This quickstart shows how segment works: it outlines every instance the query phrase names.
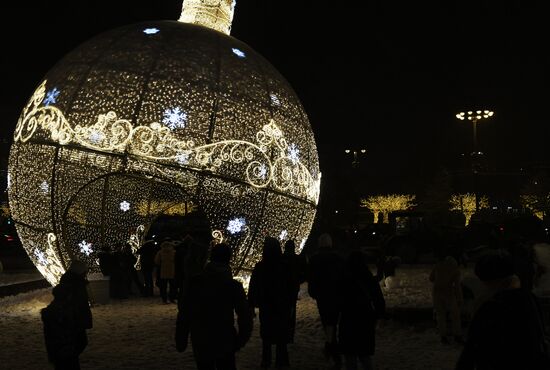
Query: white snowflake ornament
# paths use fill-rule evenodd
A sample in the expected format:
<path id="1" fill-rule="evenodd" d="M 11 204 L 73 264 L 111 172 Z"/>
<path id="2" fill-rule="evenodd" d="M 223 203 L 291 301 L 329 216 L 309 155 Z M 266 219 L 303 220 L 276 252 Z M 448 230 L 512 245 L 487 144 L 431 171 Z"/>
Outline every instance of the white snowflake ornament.
<path id="1" fill-rule="evenodd" d="M 120 204 L 120 211 L 121 209 L 124 213 L 125 212 L 129 211 L 130 207 L 130 203 L 126 201 L 122 201 Z"/>
<path id="2" fill-rule="evenodd" d="M 176 107 L 171 109 L 169 108 L 165 110 L 163 114 L 163 118 L 162 122 L 167 125 L 167 127 L 172 130 L 185 128 L 187 120 L 187 113 L 183 112 L 180 107 Z"/>
<path id="3" fill-rule="evenodd" d="M 292 143 L 288 148 L 288 157 L 292 162 L 295 166 L 299 161 L 299 152 L 300 152 L 296 145 L 297 144 Z"/>
<path id="4" fill-rule="evenodd" d="M 79 245 L 80 251 L 88 256 L 92 253 L 93 253 L 92 244 L 84 240 L 79 243 Z"/>
<path id="5" fill-rule="evenodd" d="M 34 252 L 34 254 L 38 261 L 41 265 L 45 266 L 48 264 L 47 259 L 44 253 L 44 252 L 41 251 L 37 249 L 35 249 Z"/>
<path id="6" fill-rule="evenodd" d="M 246 224 L 246 222 L 244 218 L 235 218 L 231 220 L 230 220 L 226 229 L 232 234 L 235 234 L 240 232 L 243 231 L 244 227 Z"/>
<path id="7" fill-rule="evenodd" d="M 47 194 L 49 192 L 50 188 L 48 183 L 46 182 L 48 181 L 43 181 L 40 186 L 41 191 L 45 194 Z"/>

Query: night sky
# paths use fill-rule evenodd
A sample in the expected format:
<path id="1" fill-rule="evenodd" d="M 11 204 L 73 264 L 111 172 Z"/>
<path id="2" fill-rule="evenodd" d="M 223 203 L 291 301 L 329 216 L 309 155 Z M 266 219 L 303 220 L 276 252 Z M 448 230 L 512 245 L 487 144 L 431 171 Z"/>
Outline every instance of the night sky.
<path id="1" fill-rule="evenodd" d="M 496 116 L 480 125 L 478 133 L 479 145 L 494 173 L 516 171 L 550 162 L 548 118 L 545 111 L 548 104 L 549 30 L 542 9 L 526 6 L 520 1 L 461 1 L 436 7 L 409 2 L 405 6 L 397 2 L 265 0 L 239 0 L 237 4 L 231 36 L 244 41 L 270 61 L 288 80 L 302 101 L 316 136 L 324 180 L 322 196 L 330 208 L 349 194 L 349 180 L 359 179 L 359 190 L 362 194 L 395 192 L 419 193 L 441 166 L 457 172 L 461 167 L 461 153 L 472 151 L 472 128 L 469 123 L 457 120 L 454 115 L 461 110 L 492 109 Z M 2 6 L 3 26 L 1 61 L 2 84 L 0 106 L 3 119 L 0 134 L 9 143 L 19 112 L 47 71 L 70 50 L 100 32 L 120 26 L 145 20 L 178 19 L 182 0 L 144 1 L 146 5 L 127 0 L 70 2 L 42 1 L 33 6 L 21 1 Z M 358 169 L 352 170 L 351 159 L 343 153 L 346 148 L 368 150 Z M 7 152 L 7 144 L 3 144 L 3 158 Z M 350 4 L 367 3 L 359 8 Z M 350 8 L 340 8 L 346 2 Z"/>

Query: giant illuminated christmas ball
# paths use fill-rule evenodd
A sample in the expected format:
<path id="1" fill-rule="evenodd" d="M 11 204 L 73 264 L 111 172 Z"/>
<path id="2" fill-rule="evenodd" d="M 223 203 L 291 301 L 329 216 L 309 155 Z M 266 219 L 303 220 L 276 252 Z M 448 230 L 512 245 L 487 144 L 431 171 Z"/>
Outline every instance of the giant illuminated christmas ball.
<path id="1" fill-rule="evenodd" d="M 12 214 L 24 247 L 39 270 L 53 285 L 74 258 L 86 261 L 93 272 L 98 270 L 97 253 L 103 247 L 130 240 L 136 248 L 143 234 L 159 214 L 172 207 L 191 202 L 205 214 L 216 239 L 226 241 L 235 248 L 234 271 L 246 271 L 258 260 L 264 236 L 275 236 L 283 242 L 290 238 L 303 246 L 312 226 L 319 194 L 320 176 L 317 152 L 312 130 L 298 98 L 284 78 L 264 59 L 245 44 L 224 33 L 214 20 L 209 28 L 207 13 L 199 0 L 189 1 L 181 16 L 191 22 L 162 21 L 126 26 L 100 35 L 82 45 L 62 59 L 43 79 L 22 112 L 15 131 L 9 166 L 9 198 Z M 221 6 L 232 5 L 223 0 Z"/>

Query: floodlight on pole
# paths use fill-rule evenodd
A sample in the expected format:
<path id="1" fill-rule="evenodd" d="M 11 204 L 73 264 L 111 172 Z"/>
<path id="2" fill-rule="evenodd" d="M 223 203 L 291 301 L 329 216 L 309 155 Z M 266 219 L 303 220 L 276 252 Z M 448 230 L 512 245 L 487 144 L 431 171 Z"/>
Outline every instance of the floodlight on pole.
<path id="1" fill-rule="evenodd" d="M 489 118 L 493 116 L 494 112 L 490 110 L 477 110 L 475 111 L 468 111 L 460 112 L 456 114 L 456 118 L 462 121 L 467 120 L 472 122 L 473 126 L 473 149 L 471 153 L 472 159 L 472 166 L 474 186 L 475 202 L 475 207 L 476 213 L 479 209 L 480 201 L 477 189 L 477 177 L 478 171 L 476 157 L 483 154 L 482 152 L 478 150 L 477 139 L 477 125 L 478 121 L 484 120 Z"/>
<path id="2" fill-rule="evenodd" d="M 359 154 L 364 154 L 366 153 L 366 149 L 345 149 L 345 153 L 348 154 L 352 154 L 352 158 L 353 158 L 352 162 L 352 166 L 354 167 L 358 166 L 359 162 L 358 157 L 359 159 Z"/>
<path id="3" fill-rule="evenodd" d="M 461 112 L 456 114 L 456 118 L 460 120 L 467 120 L 473 122 L 473 154 L 478 152 L 477 147 L 477 123 L 482 120 L 487 119 L 493 116 L 495 112 L 488 110 L 478 110 L 476 111 L 471 111 Z"/>

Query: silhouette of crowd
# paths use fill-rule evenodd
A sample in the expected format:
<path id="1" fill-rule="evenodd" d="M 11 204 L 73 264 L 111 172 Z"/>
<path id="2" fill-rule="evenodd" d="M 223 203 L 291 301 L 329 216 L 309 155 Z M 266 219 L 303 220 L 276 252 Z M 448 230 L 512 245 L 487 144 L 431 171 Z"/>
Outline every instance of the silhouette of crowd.
<path id="1" fill-rule="evenodd" d="M 307 257 L 302 253 L 297 255 L 294 240 L 287 240 L 283 247 L 277 238 L 265 237 L 261 257 L 251 272 L 247 293 L 240 279 L 234 279 L 231 267 L 233 250 L 225 243 L 201 242 L 187 235 L 180 240 L 147 241 L 133 254 L 130 245 L 117 245 L 113 251 L 105 250 L 99 255 L 100 270 L 110 277 L 110 293 L 113 298 L 127 298 L 135 285 L 137 294 L 153 296 L 158 287 L 162 303 L 178 303 L 175 338 L 176 350 L 184 352 L 190 340 L 198 370 L 237 369 L 235 353 L 245 346 L 251 336 L 255 318 L 259 318 L 259 327 L 262 349 L 258 362 L 261 368 L 289 368 L 292 362 L 287 346 L 295 342 L 297 303 L 301 296 L 300 285 L 307 281 L 307 293 L 315 300 L 323 331 L 324 346 L 320 349 L 331 368 L 373 369 L 372 358 L 374 354 L 377 321 L 386 317 L 385 302 L 380 283 L 389 289 L 388 278 L 395 277 L 397 261 L 391 256 L 378 255 L 376 276 L 369 270 L 366 255 L 356 248 L 349 248 L 345 254 L 334 247 L 331 234 L 319 235 L 316 252 Z M 461 270 L 455 258 L 449 254 L 441 254 L 430 275 L 435 318 L 442 343 L 449 344 L 449 335 L 458 343 L 464 346 L 456 366 L 457 370 L 484 369 L 550 369 L 548 339 L 540 306 L 532 292 L 534 270 L 530 270 L 523 262 L 501 251 L 484 255 L 475 265 L 475 274 L 486 287 L 486 293 L 476 306 L 465 339 L 462 335 L 461 309 L 464 295 L 461 282 Z M 82 262 L 75 260 L 53 291 L 54 300 L 42 311 L 47 352 L 50 360 L 56 369 L 79 369 L 79 356 L 87 345 L 86 330 L 93 326 L 86 277 L 88 267 Z M 526 256 L 520 251 L 515 251 L 516 256 Z"/>

